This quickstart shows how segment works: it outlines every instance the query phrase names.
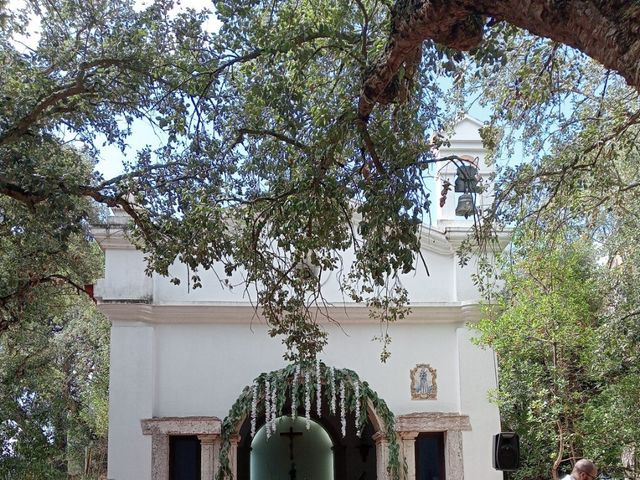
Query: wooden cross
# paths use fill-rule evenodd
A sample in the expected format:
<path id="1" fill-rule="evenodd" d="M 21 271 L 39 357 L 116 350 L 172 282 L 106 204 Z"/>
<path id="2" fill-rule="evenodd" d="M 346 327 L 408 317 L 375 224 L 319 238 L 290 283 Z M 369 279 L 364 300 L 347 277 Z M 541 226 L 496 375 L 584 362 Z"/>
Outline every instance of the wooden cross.
<path id="1" fill-rule="evenodd" d="M 295 432 L 293 431 L 293 427 L 289 427 L 289 432 L 279 434 L 282 436 L 286 436 L 289 437 L 290 461 L 291 460 L 293 460 L 293 441 L 295 436 L 301 436 L 304 434 L 301 432 Z"/>

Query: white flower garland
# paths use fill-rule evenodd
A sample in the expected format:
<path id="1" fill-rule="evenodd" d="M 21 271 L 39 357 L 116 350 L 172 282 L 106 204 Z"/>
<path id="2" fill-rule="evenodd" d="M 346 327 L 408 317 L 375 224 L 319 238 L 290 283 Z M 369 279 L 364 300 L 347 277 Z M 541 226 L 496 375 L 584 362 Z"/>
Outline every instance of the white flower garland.
<path id="1" fill-rule="evenodd" d="M 270 419 L 271 413 L 271 409 L 270 402 L 271 404 L 270 382 L 268 376 L 265 380 L 265 421 L 266 435 L 268 440 L 271 435 L 271 423 Z"/>
<path id="2" fill-rule="evenodd" d="M 320 359 L 316 359 L 316 379 L 317 383 L 316 398 L 316 409 L 318 417 L 322 417 L 321 398 L 321 366 Z"/>
<path id="3" fill-rule="evenodd" d="M 310 387 L 310 375 L 307 370 L 305 373 L 305 407 L 306 425 L 306 429 L 309 430 L 310 428 L 310 421 L 311 419 L 310 414 L 311 410 Z"/>
<path id="4" fill-rule="evenodd" d="M 345 437 L 346 435 L 346 410 L 345 405 L 346 391 L 344 381 L 340 381 L 340 400 L 341 418 L 341 422 L 342 436 Z"/>
<path id="5" fill-rule="evenodd" d="M 292 382 L 291 407 L 291 416 L 294 421 L 297 417 L 297 398 L 298 386 L 300 374 L 300 365 L 298 364 L 295 369 L 294 377 Z"/>
<path id="6" fill-rule="evenodd" d="M 257 414 L 258 386 L 258 382 L 254 381 L 252 388 L 252 393 L 251 416 L 251 437 L 254 437 L 256 432 Z"/>
<path id="7" fill-rule="evenodd" d="M 335 368 L 332 366 L 330 369 L 330 381 L 331 399 L 330 410 L 331 414 L 335 414 L 336 412 L 336 398 L 335 375 Z"/>
<path id="8" fill-rule="evenodd" d="M 355 426 L 357 438 L 361 436 L 361 432 L 359 428 L 360 412 L 361 405 L 360 404 L 361 399 L 360 398 L 360 384 L 358 380 L 355 380 L 354 385 L 355 407 Z"/>
<path id="9" fill-rule="evenodd" d="M 271 418 L 271 431 L 275 434 L 277 429 L 276 425 L 277 415 L 277 386 L 275 382 L 272 387 L 271 398 L 271 405 L 272 409 Z"/>

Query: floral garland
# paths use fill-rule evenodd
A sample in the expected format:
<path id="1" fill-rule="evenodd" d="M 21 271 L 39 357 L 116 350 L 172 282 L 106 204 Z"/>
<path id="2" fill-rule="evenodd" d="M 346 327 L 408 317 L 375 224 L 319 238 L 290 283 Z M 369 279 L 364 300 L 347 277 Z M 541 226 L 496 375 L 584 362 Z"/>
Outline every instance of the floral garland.
<path id="1" fill-rule="evenodd" d="M 294 421 L 297 417 L 297 401 L 298 389 L 300 374 L 300 366 L 298 363 L 295 368 L 295 372 L 292 381 L 291 407 L 291 416 Z"/>
<path id="2" fill-rule="evenodd" d="M 257 418 L 257 414 L 258 392 L 258 382 L 254 381 L 252 388 L 252 394 L 251 417 L 251 437 L 253 438 L 256 432 Z"/>
<path id="3" fill-rule="evenodd" d="M 271 394 L 271 430 L 274 435 L 276 432 L 277 408 L 277 384 L 274 383 Z"/>
<path id="4" fill-rule="evenodd" d="M 305 411 L 306 425 L 306 429 L 309 430 L 311 425 L 311 403 L 310 380 L 310 375 L 308 371 L 305 374 Z"/>
<path id="5" fill-rule="evenodd" d="M 291 406 L 298 405 L 298 388 L 301 369 L 300 365 L 289 365 L 280 370 L 261 374 L 251 385 L 244 388 L 223 422 L 221 436 L 222 443 L 219 458 L 219 468 L 216 476 L 217 480 L 233 479 L 229 458 L 232 443 L 231 439 L 244 420 L 250 416 L 252 423 L 261 411 L 265 416 L 265 427 L 270 434 L 276 433 L 276 419 L 282 415 L 287 393 L 291 391 L 292 399 Z M 346 435 L 346 412 L 355 412 L 356 432 L 362 432 L 368 420 L 367 411 L 361 406 L 368 403 L 372 406 L 383 425 L 383 433 L 388 441 L 388 452 L 387 471 L 391 480 L 399 480 L 406 476 L 406 463 L 400 461 L 400 450 L 394 427 L 394 416 L 385 403 L 365 382 L 361 382 L 355 372 L 345 369 L 336 369 L 320 364 L 320 379 L 330 386 L 324 389 L 324 396 L 327 402 L 335 403 L 337 394 L 336 384 L 340 384 L 340 416 L 345 418 L 343 430 Z M 307 380 L 309 369 L 305 367 L 305 395 L 310 401 L 311 391 L 316 385 Z M 318 371 L 316 363 L 316 376 Z"/>
<path id="6" fill-rule="evenodd" d="M 354 390 L 355 412 L 355 424 L 356 436 L 359 438 L 362 432 L 359 426 L 359 422 L 361 414 L 361 407 L 360 403 L 361 401 L 360 388 L 360 384 L 357 378 L 354 382 Z"/>
<path id="7" fill-rule="evenodd" d="M 346 437 L 346 409 L 345 405 L 346 395 L 346 391 L 345 382 L 341 380 L 340 385 L 340 401 L 341 423 L 341 429 L 342 437 Z"/>
<path id="8" fill-rule="evenodd" d="M 321 363 L 319 357 L 316 361 L 316 412 L 319 418 L 322 416 L 322 396 L 321 385 L 322 381 L 321 374 Z"/>
<path id="9" fill-rule="evenodd" d="M 271 397 L 272 399 L 271 390 L 271 384 L 270 379 L 268 376 L 265 380 L 265 426 L 267 439 L 271 438 L 271 415 L 272 411 L 271 406 Z"/>
<path id="10" fill-rule="evenodd" d="M 336 410 L 336 400 L 335 377 L 335 367 L 332 366 L 330 369 L 330 387 L 331 395 L 330 412 L 331 414 L 335 414 Z"/>

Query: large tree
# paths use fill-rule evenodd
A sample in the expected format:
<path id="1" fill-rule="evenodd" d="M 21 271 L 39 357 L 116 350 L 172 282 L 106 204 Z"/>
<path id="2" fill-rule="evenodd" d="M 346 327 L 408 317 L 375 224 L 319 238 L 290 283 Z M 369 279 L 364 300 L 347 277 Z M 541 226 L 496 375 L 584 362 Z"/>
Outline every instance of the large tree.
<path id="1" fill-rule="evenodd" d="M 427 180 L 440 137 L 431 135 L 444 129 L 441 113 L 441 74 L 458 81 L 473 69 L 481 76 L 510 62 L 509 42 L 528 37 L 516 26 L 573 47 L 571 55 L 584 62 L 581 51 L 618 72 L 637 89 L 637 12 L 623 2 L 449 2 L 317 1 L 252 2 L 228 0 L 214 5 L 222 27 L 215 34 L 202 29 L 207 13 L 189 11 L 172 17 L 170 1 L 157 1 L 139 11 L 131 3 L 100 0 L 92 2 L 32 0 L 24 12 L 2 10 L 0 61 L 4 69 L 0 90 L 0 192 L 13 208 L 21 208 L 26 220 L 52 213 L 50 228 L 62 241 L 85 232 L 87 215 L 60 215 L 67 206 L 88 198 L 108 206 L 123 208 L 133 219 L 131 236 L 148 254 L 150 269 L 167 275 L 170 263 L 180 259 L 193 269 L 192 284 L 200 286 L 198 269 L 217 268 L 228 274 L 241 268 L 275 335 L 283 335 L 291 357 L 312 356 L 324 346 L 325 336 L 314 320 L 323 304 L 319 271 L 343 270 L 342 284 L 353 300 L 368 303 L 385 322 L 403 316 L 407 298 L 396 273 L 411 270 L 419 260 L 420 226 L 427 221 L 431 201 Z M 128 160 L 126 173 L 110 180 L 84 169 L 88 158 L 95 157 L 102 142 L 125 146 L 136 118 L 162 130 L 165 144 L 159 149 L 145 148 Z M 40 19 L 42 32 L 36 47 L 17 44 L 17 34 L 25 33 L 29 12 Z M 353 246 L 356 261 L 343 266 L 340 253 Z M 609 143 L 621 132 L 607 126 Z M 637 121 L 638 115 L 626 111 L 628 123 Z M 471 59 L 478 69 L 467 68 Z M 470 57 L 459 52 L 472 49 Z M 8 293 L 20 296 L 20 288 Z"/>
<path id="2" fill-rule="evenodd" d="M 3 478 L 40 479 L 98 478 L 106 472 L 108 360 L 109 323 L 97 313 L 91 301 L 79 302 L 77 294 L 68 290 L 66 296 L 62 293 L 41 292 L 37 299 L 39 303 L 10 335 L 4 335 L 0 341 L 0 472 Z"/>
<path id="3" fill-rule="evenodd" d="M 14 305 L 13 314 L 20 316 L 20 322 L 8 326 L 10 334 L 0 337 L 0 470 L 2 478 L 40 479 L 97 478 L 106 471 L 107 404 L 109 324 L 97 311 L 92 301 L 73 286 L 43 282 L 31 287 L 23 296 L 27 303 L 22 306 Z M 99 264 L 101 257 L 97 251 L 89 254 L 94 260 L 83 264 Z M 12 253 L 21 254 L 13 250 L 3 250 L 1 256 L 4 261 Z M 78 261 L 82 255 L 77 249 L 76 254 L 70 261 Z M 18 271 L 13 270 L 8 273 L 19 277 Z"/>
<path id="4" fill-rule="evenodd" d="M 99 248 L 86 237 L 84 222 L 97 218 L 89 201 L 80 197 L 58 196 L 47 201 L 48 208 L 32 208 L 6 197 L 0 198 L 0 330 L 6 332 L 0 338 L 0 476 L 8 478 L 41 479 L 69 478 L 68 474 L 88 474 L 82 478 L 97 478 L 105 469 L 108 366 L 108 322 L 98 313 L 85 288 L 101 275 L 103 258 Z M 53 155 L 38 159 L 36 170 L 81 179 L 91 175 L 91 163 L 81 162 L 73 155 Z"/>
<path id="5" fill-rule="evenodd" d="M 508 52 L 506 60 L 489 77 L 471 68 L 459 81 L 460 99 L 480 89 L 482 100 L 492 107 L 491 120 L 484 131 L 486 141 L 498 159 L 516 155 L 527 159 L 509 166 L 501 165 L 495 209 L 488 215 L 515 225 L 514 242 L 502 267 L 503 290 L 495 291 L 491 274 L 481 281 L 489 300 L 501 307 L 479 325 L 482 342 L 498 352 L 500 375 L 499 399 L 504 428 L 518 430 L 523 441 L 524 468 L 513 477 L 527 479 L 556 477 L 582 456 L 593 457 L 604 471 L 615 477 L 637 478 L 631 460 L 640 443 L 637 415 L 640 397 L 638 390 L 638 269 L 637 244 L 640 171 L 638 167 L 638 97 L 619 78 L 564 45 L 529 35 L 501 37 Z"/>
<path id="6" fill-rule="evenodd" d="M 594 452 L 584 449 L 585 432 L 582 423 L 587 403 L 601 390 L 599 370 L 593 367 L 597 357 L 598 337 L 598 315 L 602 299 L 595 283 L 595 264 L 587 246 L 579 240 L 563 238 L 563 234 L 535 239 L 525 234 L 519 235 L 514 244 L 515 251 L 503 266 L 504 287 L 494 304 L 495 318 L 488 317 L 475 326 L 481 333 L 480 342 L 494 348 L 499 360 L 499 388 L 496 398 L 500 407 L 503 429 L 519 432 L 522 439 L 523 465 L 515 476 L 522 479 L 534 479 L 557 478 L 561 465 Z M 608 448 L 610 443 L 607 437 L 599 445 Z"/>
<path id="7" fill-rule="evenodd" d="M 636 219 L 611 219 L 610 227 L 615 225 L 616 237 L 595 242 L 581 227 L 566 226 L 550 234 L 540 235 L 539 225 L 530 224 L 519 229 L 511 250 L 505 254 L 501 267 L 501 282 L 484 319 L 476 325 L 479 343 L 493 348 L 498 357 L 499 385 L 494 397 L 500 407 L 503 428 L 521 434 L 523 466 L 513 477 L 527 480 L 561 477 L 562 471 L 568 473 L 577 460 L 584 457 L 594 458 L 601 471 L 615 478 L 637 478 L 638 467 L 634 460 L 640 441 L 638 354 L 640 350 L 638 331 L 637 262 L 637 245 L 627 243 L 630 225 L 635 237 L 638 227 Z"/>

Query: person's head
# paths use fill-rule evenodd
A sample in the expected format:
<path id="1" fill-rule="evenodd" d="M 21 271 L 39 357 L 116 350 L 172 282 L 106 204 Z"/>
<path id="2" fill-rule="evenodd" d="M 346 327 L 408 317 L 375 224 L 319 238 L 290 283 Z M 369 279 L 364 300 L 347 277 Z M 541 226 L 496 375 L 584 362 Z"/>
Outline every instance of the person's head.
<path id="1" fill-rule="evenodd" d="M 585 459 L 581 459 L 576 462 L 572 472 L 572 476 L 577 480 L 593 480 L 597 477 L 598 473 L 597 467 L 595 465 L 591 460 Z"/>

